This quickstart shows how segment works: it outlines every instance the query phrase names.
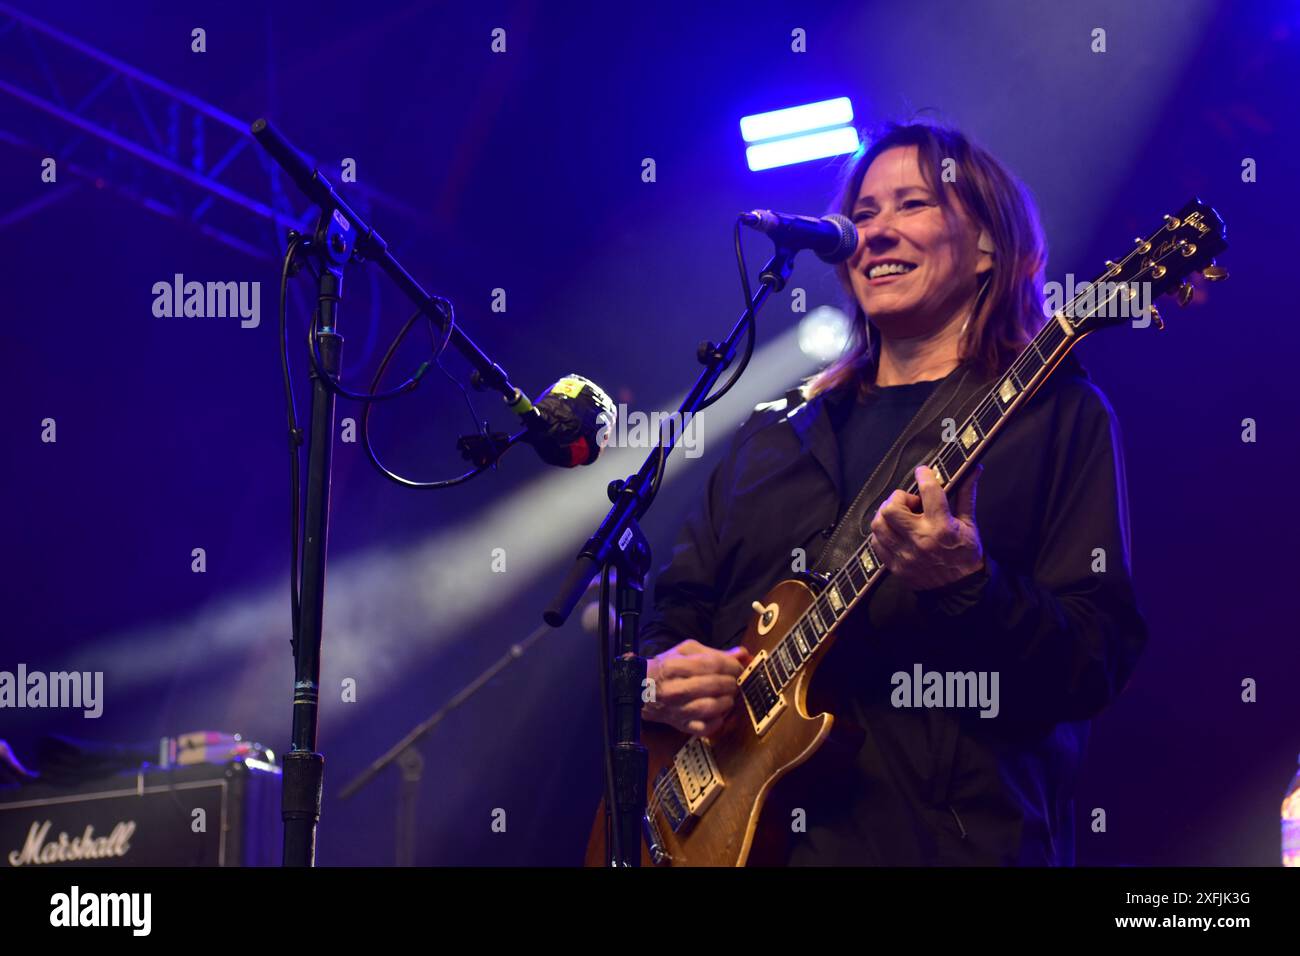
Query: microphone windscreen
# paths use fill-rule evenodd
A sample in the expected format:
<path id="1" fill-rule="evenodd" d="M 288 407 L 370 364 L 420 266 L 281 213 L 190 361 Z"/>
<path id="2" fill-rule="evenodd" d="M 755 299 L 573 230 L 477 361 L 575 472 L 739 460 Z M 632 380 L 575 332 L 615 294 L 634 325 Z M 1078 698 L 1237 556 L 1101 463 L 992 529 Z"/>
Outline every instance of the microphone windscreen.
<path id="1" fill-rule="evenodd" d="M 613 427 L 617 414 L 613 401 L 599 386 L 582 376 L 571 373 L 555 383 L 534 405 L 538 414 L 533 420 L 528 440 L 547 463 L 568 467 L 591 464 L 597 459 L 601 445 L 598 439 L 600 432 Z"/>

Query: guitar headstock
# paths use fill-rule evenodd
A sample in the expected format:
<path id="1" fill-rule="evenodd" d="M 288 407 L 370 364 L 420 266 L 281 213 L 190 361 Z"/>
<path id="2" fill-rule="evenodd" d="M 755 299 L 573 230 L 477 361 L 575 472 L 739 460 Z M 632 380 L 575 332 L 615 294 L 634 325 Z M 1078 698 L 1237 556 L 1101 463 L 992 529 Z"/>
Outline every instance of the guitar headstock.
<path id="1" fill-rule="evenodd" d="M 1152 303 L 1161 296 L 1176 291 L 1178 304 L 1186 305 L 1194 293 L 1188 278 L 1199 271 L 1208 282 L 1220 281 L 1228 277 L 1227 271 L 1215 264 L 1214 257 L 1227 248 L 1225 223 L 1213 208 L 1194 198 L 1174 215 L 1165 215 L 1163 225 L 1148 237 L 1138 239 L 1133 249 L 1119 261 L 1107 261 L 1105 270 L 1093 284 L 1090 294 L 1077 296 L 1064 310 L 1065 317 L 1081 334 L 1106 326 L 1130 322 L 1134 316 L 1148 309 L 1158 327 L 1163 328 L 1162 318 Z"/>

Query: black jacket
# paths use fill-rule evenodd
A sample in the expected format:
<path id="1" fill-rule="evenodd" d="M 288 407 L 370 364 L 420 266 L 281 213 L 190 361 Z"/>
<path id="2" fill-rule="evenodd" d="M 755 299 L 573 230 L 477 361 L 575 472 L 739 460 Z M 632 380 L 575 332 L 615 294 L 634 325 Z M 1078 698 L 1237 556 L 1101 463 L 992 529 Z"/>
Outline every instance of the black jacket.
<path id="1" fill-rule="evenodd" d="M 1127 505 L 1120 437 L 1113 410 L 1076 359 L 1071 355 L 996 437 L 983 460 L 975 513 L 986 557 L 986 572 L 919 595 L 889 576 L 846 618 L 811 687 L 810 712 L 828 708 L 866 734 L 853 769 L 806 801 L 807 833 L 797 836 L 790 863 L 901 864 L 1070 864 L 1074 860 L 1072 795 L 1087 735 L 1088 723 L 1124 686 L 1147 636 L 1131 582 Z M 802 404 L 788 399 L 759 406 L 736 433 L 656 580 L 653 605 L 641 634 L 647 658 L 689 637 L 720 649 L 738 644 L 752 614 L 750 604 L 791 574 L 793 549 L 803 548 L 811 568 L 841 508 L 858 490 L 840 488 L 839 449 L 830 414 L 852 394 L 841 388 Z M 925 671 L 999 672 L 999 714 L 990 720 L 971 708 L 902 708 L 891 705 L 892 675 L 920 664 Z"/>

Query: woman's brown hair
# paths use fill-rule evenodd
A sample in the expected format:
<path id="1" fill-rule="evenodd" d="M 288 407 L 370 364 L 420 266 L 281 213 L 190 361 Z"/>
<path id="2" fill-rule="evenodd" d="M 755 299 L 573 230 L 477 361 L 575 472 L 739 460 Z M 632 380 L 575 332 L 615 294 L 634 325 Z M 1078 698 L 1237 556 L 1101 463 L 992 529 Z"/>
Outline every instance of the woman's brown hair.
<path id="1" fill-rule="evenodd" d="M 846 164 L 836 211 L 850 219 L 867 169 L 880 154 L 894 147 L 916 146 L 921 175 L 948 215 L 958 202 L 977 228 L 988 233 L 994 247 L 994 265 L 960 341 L 960 358 L 990 375 L 1005 368 L 1030 341 L 1044 322 L 1042 284 L 1047 252 L 1036 207 L 1026 187 L 995 158 L 956 129 L 922 123 L 890 124 L 874 140 L 867 140 Z M 854 296 L 847 262 L 836 265 L 836 274 L 854 306 L 853 324 L 845 355 L 807 381 L 804 393 L 809 397 L 857 380 L 865 391 L 874 382 L 881 338 Z M 954 174 L 948 183 L 943 174 L 949 169 Z"/>

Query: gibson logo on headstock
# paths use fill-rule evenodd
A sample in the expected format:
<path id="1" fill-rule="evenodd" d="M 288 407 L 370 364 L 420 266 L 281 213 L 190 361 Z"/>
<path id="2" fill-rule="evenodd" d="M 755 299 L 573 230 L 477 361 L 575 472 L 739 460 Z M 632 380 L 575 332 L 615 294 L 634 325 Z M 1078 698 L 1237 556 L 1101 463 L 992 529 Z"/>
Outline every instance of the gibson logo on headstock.
<path id="1" fill-rule="evenodd" d="M 1211 230 L 1210 225 L 1204 221 L 1202 212 L 1197 210 L 1188 214 L 1184 219 L 1180 220 L 1176 217 L 1167 217 L 1166 228 L 1174 235 L 1156 245 L 1154 260 L 1144 260 L 1144 268 L 1160 262 L 1177 250 L 1185 257 L 1193 256 L 1197 250 L 1197 245 L 1177 236 L 1181 228 L 1189 228 L 1195 230 L 1198 236 L 1204 236 Z M 1163 273 L 1152 273 L 1158 278 Z"/>
<path id="2" fill-rule="evenodd" d="M 135 821 L 119 821 L 108 836 L 96 837 L 92 825 L 88 824 L 81 836 L 72 838 L 65 832 L 60 832 L 57 840 L 46 841 L 53 822 L 46 819 L 43 825 L 33 821 L 22 849 L 9 852 L 8 861 L 11 866 L 38 865 L 120 857 L 126 856 L 130 849 L 130 840 L 136 829 Z"/>

